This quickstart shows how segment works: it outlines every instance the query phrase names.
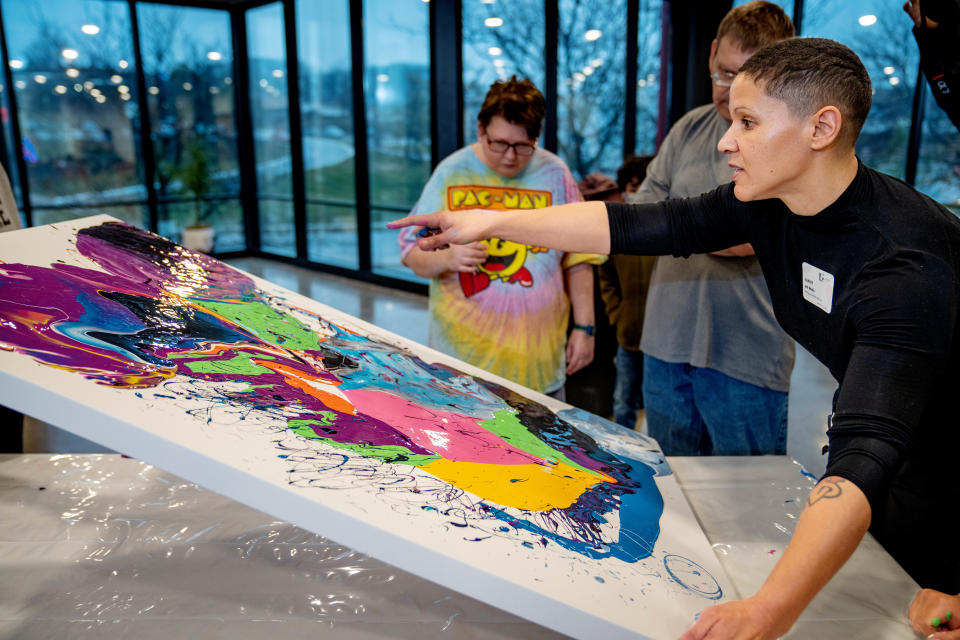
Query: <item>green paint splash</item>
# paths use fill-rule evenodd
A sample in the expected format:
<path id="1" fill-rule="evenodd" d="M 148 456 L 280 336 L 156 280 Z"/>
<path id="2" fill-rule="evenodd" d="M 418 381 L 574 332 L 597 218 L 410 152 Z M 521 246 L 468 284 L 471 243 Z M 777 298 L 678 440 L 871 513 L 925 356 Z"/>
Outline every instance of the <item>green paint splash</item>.
<path id="1" fill-rule="evenodd" d="M 496 412 L 493 418 L 479 422 L 481 426 L 500 437 L 512 445 L 542 459 L 557 462 L 561 462 L 591 475 L 601 477 L 596 471 L 586 468 L 575 462 L 562 453 L 554 449 L 542 441 L 529 431 L 520 421 L 516 412 L 510 410 L 502 409 Z"/>
<path id="2" fill-rule="evenodd" d="M 316 350 L 320 348 L 319 336 L 308 326 L 288 313 L 280 311 L 259 300 L 246 300 L 239 302 L 225 302 L 206 299 L 194 299 L 196 304 L 217 314 L 246 329 L 264 341 L 295 351 Z"/>

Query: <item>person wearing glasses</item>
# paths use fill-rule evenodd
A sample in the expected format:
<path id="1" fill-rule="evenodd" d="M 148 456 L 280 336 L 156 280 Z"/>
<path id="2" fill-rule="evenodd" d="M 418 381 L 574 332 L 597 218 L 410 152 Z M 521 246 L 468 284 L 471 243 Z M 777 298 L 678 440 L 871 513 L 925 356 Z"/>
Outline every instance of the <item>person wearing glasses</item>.
<path id="1" fill-rule="evenodd" d="M 778 325 L 761 269 L 749 243 L 708 254 L 683 257 L 657 256 L 649 285 L 640 348 L 644 355 L 642 392 L 648 430 L 668 455 L 739 455 L 784 453 L 786 442 L 787 395 L 794 358 L 794 344 Z M 741 65 L 761 46 L 794 36 L 793 24 L 778 5 L 758 0 L 728 11 L 720 24 L 710 52 L 709 63 L 713 102 L 689 111 L 669 130 L 638 191 L 626 199 L 633 204 L 696 196 L 729 181 L 728 158 L 716 148 L 732 119 L 728 103 L 730 87 Z"/>
<path id="2" fill-rule="evenodd" d="M 567 253 L 490 238 L 433 252 L 422 252 L 416 242 L 423 229 L 405 229 L 399 236 L 403 263 L 420 277 L 430 278 L 428 341 L 431 347 L 537 391 L 563 399 L 565 377 L 591 363 L 594 352 L 593 264 L 601 264 L 606 258 L 600 255 Z M 411 213 L 429 213 L 443 209 L 529 210 L 581 200 L 578 186 L 566 164 L 555 155 L 537 146 L 546 106 L 543 95 L 530 80 L 514 77 L 492 83 L 478 114 L 477 141 L 448 156 L 435 169 Z M 573 331 L 567 331 L 572 306 Z"/>

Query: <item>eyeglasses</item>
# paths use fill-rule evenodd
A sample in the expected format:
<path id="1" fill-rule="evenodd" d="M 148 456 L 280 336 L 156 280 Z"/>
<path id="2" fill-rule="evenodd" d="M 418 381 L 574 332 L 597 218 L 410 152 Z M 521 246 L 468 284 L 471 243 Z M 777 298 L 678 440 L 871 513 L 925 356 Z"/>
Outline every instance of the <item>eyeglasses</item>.
<path id="1" fill-rule="evenodd" d="M 736 72 L 724 71 L 717 71 L 710 74 L 710 77 L 713 83 L 721 87 L 730 87 L 732 84 L 737 74 Z"/>
<path id="2" fill-rule="evenodd" d="M 486 137 L 489 146 L 491 150 L 497 153 L 506 153 L 507 149 L 512 148 L 517 155 L 524 156 L 532 156 L 535 150 L 535 145 L 523 142 L 517 143 L 509 143 L 505 141 L 493 139 Z"/>

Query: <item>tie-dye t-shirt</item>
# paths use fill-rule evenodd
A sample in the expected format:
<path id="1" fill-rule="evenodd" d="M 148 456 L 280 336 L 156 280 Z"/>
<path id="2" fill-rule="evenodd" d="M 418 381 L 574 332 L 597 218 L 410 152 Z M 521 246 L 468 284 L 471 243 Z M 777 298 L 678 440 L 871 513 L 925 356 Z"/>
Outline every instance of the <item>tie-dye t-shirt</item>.
<path id="1" fill-rule="evenodd" d="M 569 304 L 564 288 L 563 270 L 581 262 L 602 263 L 605 257 L 591 254 L 571 254 L 491 238 L 487 241 L 489 258 L 473 273 L 448 272 L 430 282 L 429 346 L 538 391 L 549 393 L 558 389 L 565 383 L 565 351 Z M 443 209 L 533 209 L 581 200 L 578 187 L 568 168 L 556 155 L 538 148 L 525 170 L 511 179 L 490 170 L 468 146 L 447 157 L 434 171 L 412 213 L 429 213 Z M 399 237 L 403 255 L 415 246 L 417 228 L 406 228 Z"/>

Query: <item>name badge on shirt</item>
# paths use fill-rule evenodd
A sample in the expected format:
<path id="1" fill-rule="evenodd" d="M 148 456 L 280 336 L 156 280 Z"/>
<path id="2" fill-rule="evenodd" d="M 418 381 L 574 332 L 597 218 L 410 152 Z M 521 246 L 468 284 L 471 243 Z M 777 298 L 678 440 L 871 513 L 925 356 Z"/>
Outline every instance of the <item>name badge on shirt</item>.
<path id="1" fill-rule="evenodd" d="M 833 275 L 808 263 L 802 262 L 803 296 L 805 300 L 820 308 L 827 313 L 831 313 L 834 284 L 834 279 Z"/>

